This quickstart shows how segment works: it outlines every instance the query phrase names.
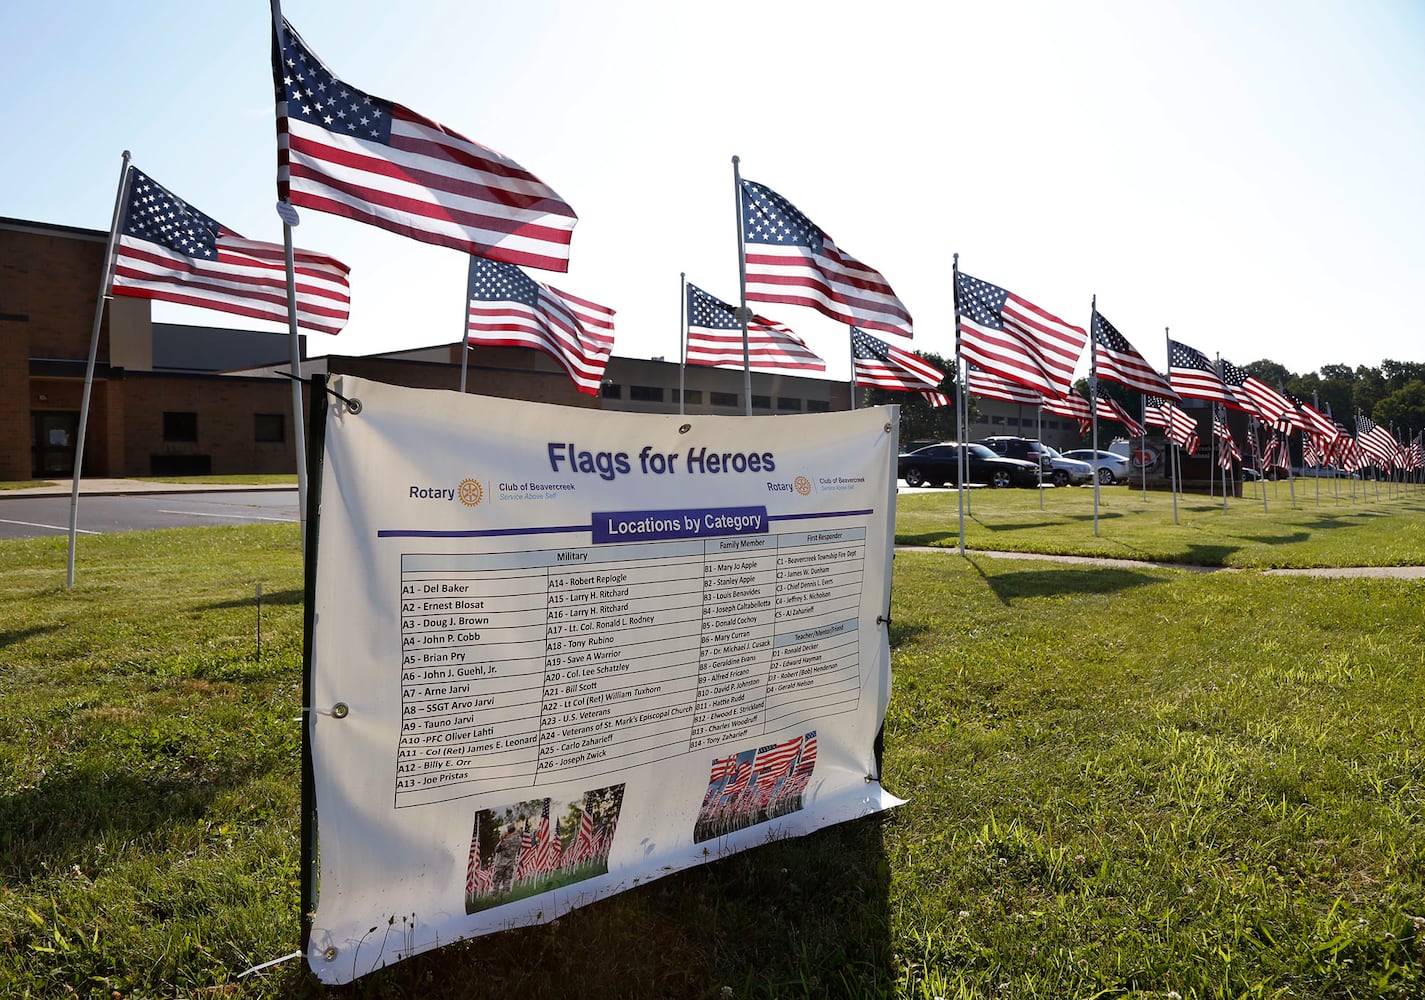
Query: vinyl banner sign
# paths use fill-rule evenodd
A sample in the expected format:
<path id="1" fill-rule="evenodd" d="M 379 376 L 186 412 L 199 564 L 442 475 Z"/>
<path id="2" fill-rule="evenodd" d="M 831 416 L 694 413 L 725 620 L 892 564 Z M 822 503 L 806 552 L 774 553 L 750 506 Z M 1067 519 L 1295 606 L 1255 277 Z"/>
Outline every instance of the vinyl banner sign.
<path id="1" fill-rule="evenodd" d="M 888 620 L 898 418 L 895 408 L 770 417 L 677 416 L 607 412 L 391 386 L 341 375 L 329 386 L 356 406 L 332 402 L 322 444 L 320 510 L 307 556 L 315 561 L 308 687 L 318 877 L 307 959 L 320 980 L 337 984 L 444 943 L 540 921 L 662 875 L 781 837 L 799 835 L 897 804 L 880 786 L 873 745 L 890 697 Z"/>

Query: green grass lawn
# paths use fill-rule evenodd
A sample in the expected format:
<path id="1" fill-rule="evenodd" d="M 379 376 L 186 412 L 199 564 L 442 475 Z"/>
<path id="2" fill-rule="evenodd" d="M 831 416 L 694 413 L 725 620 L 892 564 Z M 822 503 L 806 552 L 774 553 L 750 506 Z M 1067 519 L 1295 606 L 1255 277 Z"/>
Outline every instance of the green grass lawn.
<path id="1" fill-rule="evenodd" d="M 506 932 L 400 963 L 334 994 L 355 997 L 573 996 L 670 997 L 1418 997 L 1425 994 L 1425 726 L 1418 703 L 1425 652 L 1425 581 L 1284 577 L 1060 564 L 907 551 L 896 554 L 892 634 L 894 687 L 885 736 L 884 783 L 906 806 L 668 877 L 535 928 Z M 0 542 L 0 997 L 279 997 L 326 996 L 295 960 L 238 981 L 239 972 L 297 948 L 301 555 L 294 525 L 134 533 L 86 539 L 73 592 L 64 590 L 64 539 Z M 1191 518 L 1234 555 L 1270 552 L 1286 566 L 1357 557 L 1359 545 L 1394 563 L 1422 546 L 1419 500 L 1255 516 L 1236 500 L 1227 519 L 1201 509 Z M 1044 497 L 1056 528 L 1029 527 L 1039 499 L 1026 491 L 975 494 L 975 530 L 1093 546 L 1076 489 Z M 1185 548 L 1160 495 L 1143 503 L 1118 488 L 1103 544 L 1119 533 L 1156 559 Z M 945 542 L 955 495 L 902 498 L 901 540 Z M 260 659 L 254 587 L 263 584 Z"/>
<path id="2" fill-rule="evenodd" d="M 1173 495 L 1118 486 L 1099 489 L 1098 536 L 1094 534 L 1093 488 L 1045 489 L 1041 500 L 1038 490 L 971 490 L 966 494 L 965 545 L 973 549 L 1093 556 L 1229 567 L 1280 567 L 1425 565 L 1425 518 L 1411 515 L 1425 514 L 1425 492 L 1417 485 L 1381 485 L 1379 502 L 1375 500 L 1376 484 L 1356 482 L 1357 497 L 1351 501 L 1349 481 L 1338 484 L 1346 493 L 1337 502 L 1330 480 L 1321 481 L 1322 493 L 1318 504 L 1314 480 L 1297 481 L 1294 508 L 1287 483 L 1265 483 L 1266 504 L 1250 485 L 1245 497 L 1228 499 L 1225 513 L 1221 497 L 1179 496 L 1175 524 Z M 954 489 L 900 496 L 898 500 L 897 542 L 904 545 L 959 546 L 959 495 Z"/>

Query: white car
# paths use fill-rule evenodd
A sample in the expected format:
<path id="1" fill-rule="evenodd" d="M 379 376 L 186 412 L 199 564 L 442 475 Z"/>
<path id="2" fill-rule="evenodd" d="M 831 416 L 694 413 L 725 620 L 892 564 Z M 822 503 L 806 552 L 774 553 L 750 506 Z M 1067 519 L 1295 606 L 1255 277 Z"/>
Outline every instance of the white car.
<path id="1" fill-rule="evenodd" d="M 1064 452 L 1066 457 L 1089 463 L 1096 471 L 1097 479 L 1101 485 L 1110 485 L 1128 480 L 1131 470 L 1129 458 L 1111 451 L 1087 449 L 1078 449 Z"/>

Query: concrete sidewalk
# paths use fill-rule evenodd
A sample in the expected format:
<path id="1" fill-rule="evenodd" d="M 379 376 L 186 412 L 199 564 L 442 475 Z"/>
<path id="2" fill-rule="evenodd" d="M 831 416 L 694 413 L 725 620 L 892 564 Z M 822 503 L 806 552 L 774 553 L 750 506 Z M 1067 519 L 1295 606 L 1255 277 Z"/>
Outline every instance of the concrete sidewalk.
<path id="1" fill-rule="evenodd" d="M 144 495 L 148 494 L 220 492 L 297 490 L 297 483 L 259 484 L 178 483 L 161 483 L 130 479 L 100 478 L 83 478 L 80 482 L 80 496 Z M 0 489 L 0 502 L 9 497 L 72 496 L 73 484 L 72 479 L 52 480 L 49 485 L 36 486 L 17 489 Z"/>
<path id="2" fill-rule="evenodd" d="M 1042 561 L 1124 568 L 1164 568 L 1199 573 L 1232 572 L 1260 572 L 1267 575 L 1409 579 L 1425 579 L 1425 566 L 1340 567 L 1247 569 L 1243 568 L 1098 557 L 1043 554 L 1024 552 L 967 549 L 964 555 L 1001 559 Z M 912 551 L 959 555 L 958 547 L 920 546 L 897 546 L 895 551 Z"/>

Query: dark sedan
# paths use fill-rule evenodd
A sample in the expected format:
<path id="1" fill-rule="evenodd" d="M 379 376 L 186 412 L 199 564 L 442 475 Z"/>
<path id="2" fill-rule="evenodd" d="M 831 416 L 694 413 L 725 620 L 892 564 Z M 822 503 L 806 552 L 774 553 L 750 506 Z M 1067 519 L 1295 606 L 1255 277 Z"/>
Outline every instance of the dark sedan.
<path id="1" fill-rule="evenodd" d="M 981 483 L 1000 488 L 1010 486 L 1037 487 L 1039 480 L 1039 467 L 1031 462 L 1001 457 L 983 445 L 973 444 L 958 446 L 951 441 L 927 446 L 900 455 L 898 459 L 898 477 L 912 486 L 959 484 L 959 454 L 964 449 L 968 464 L 968 482 Z"/>

